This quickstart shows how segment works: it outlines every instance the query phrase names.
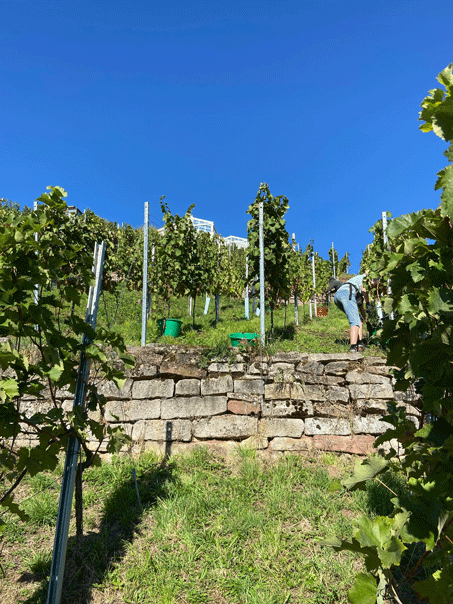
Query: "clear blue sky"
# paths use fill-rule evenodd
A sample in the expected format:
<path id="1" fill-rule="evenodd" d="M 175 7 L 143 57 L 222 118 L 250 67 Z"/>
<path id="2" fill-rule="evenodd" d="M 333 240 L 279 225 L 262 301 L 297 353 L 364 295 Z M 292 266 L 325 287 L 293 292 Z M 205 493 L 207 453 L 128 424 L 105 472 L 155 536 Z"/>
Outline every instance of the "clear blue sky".
<path id="1" fill-rule="evenodd" d="M 372 239 L 368 230 L 388 209 L 394 216 L 438 205 L 439 193 L 433 190 L 437 172 L 446 165 L 445 144 L 433 134 L 419 132 L 418 107 L 429 89 L 437 87 L 436 75 L 453 60 L 453 1 L 390 0 L 376 2 L 230 0 L 2 0 L 0 17 L 1 55 L 0 135 L 1 139 L 0 196 L 30 206 L 49 184 L 63 186 L 68 192 L 68 203 L 120 223 L 142 225 L 144 201 L 149 201 L 154 222 L 160 227 L 159 197 L 164 194 L 172 212 L 181 214 L 195 202 L 194 216 L 214 221 L 220 234 L 246 237 L 247 209 L 262 182 L 268 182 L 272 194 L 288 196 L 287 229 L 304 248 L 312 238 L 316 249 L 326 259 L 332 240 L 340 255 L 350 251 L 353 272 L 357 272 L 362 251 Z"/>

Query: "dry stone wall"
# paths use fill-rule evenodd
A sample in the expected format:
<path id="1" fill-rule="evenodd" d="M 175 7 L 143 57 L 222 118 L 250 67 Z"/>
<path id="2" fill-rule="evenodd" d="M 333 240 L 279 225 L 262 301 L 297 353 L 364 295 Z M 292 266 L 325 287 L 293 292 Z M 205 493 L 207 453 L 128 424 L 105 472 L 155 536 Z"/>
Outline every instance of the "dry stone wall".
<path id="1" fill-rule="evenodd" d="M 150 344 L 145 347 L 129 348 L 136 359 L 136 367 L 127 373 L 127 380 L 121 391 L 111 382 L 100 382 L 99 391 L 107 398 L 105 421 L 116 425 L 120 424 L 132 438 L 132 450 L 137 452 L 145 448 L 155 448 L 160 454 L 179 452 L 204 443 L 225 448 L 241 444 L 275 452 L 316 449 L 363 454 L 371 452 L 376 436 L 387 430 L 388 424 L 381 419 L 386 412 L 388 401 L 398 401 L 418 425 L 420 416 L 418 395 L 411 391 L 406 393 L 394 392 L 393 380 L 383 358 L 365 357 L 361 354 L 313 354 L 294 352 L 280 353 L 262 359 L 238 353 L 232 362 L 214 360 L 201 368 L 202 350 Z M 73 405 L 69 392 L 59 392 L 62 404 L 69 409 Z M 28 400 L 30 412 L 43 406 L 46 402 Z"/>

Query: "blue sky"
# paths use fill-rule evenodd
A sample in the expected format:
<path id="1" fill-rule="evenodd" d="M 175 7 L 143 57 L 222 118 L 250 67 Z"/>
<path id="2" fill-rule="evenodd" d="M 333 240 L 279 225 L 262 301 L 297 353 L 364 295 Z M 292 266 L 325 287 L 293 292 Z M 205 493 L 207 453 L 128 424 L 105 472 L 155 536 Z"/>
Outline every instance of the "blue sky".
<path id="1" fill-rule="evenodd" d="M 212 220 L 220 234 L 246 237 L 247 209 L 254 199 L 261 182 L 268 182 L 272 194 L 288 196 L 287 229 L 303 248 L 313 238 L 315 249 L 326 259 L 332 240 L 340 255 L 350 251 L 353 271 L 357 273 L 362 251 L 373 238 L 368 231 L 386 209 L 395 216 L 438 205 L 440 193 L 433 190 L 437 172 L 445 166 L 445 143 L 434 135 L 419 132 L 418 111 L 427 91 L 437 86 L 436 75 L 453 60 L 453 1 L 367 1 L 165 0 L 2 0 L 0 25 L 1 53 L 0 133 L 2 149 L 0 169 L 0 196 L 30 206 L 49 184 L 63 186 L 68 192 L 68 203 L 120 223 L 142 225 L 144 201 L 150 201 L 151 220 L 161 226 L 159 199 L 164 194 L 172 212 L 182 214 L 195 202 L 194 216 Z"/>

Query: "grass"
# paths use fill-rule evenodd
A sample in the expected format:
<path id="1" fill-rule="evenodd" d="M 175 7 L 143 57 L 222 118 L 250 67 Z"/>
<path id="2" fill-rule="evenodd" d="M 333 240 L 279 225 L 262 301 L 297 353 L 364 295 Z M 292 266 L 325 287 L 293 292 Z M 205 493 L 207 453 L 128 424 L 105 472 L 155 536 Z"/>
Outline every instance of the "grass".
<path id="1" fill-rule="evenodd" d="M 159 335 L 156 320 L 161 318 L 158 301 L 154 300 L 147 326 L 147 342 L 176 343 L 189 346 L 202 346 L 215 349 L 227 349 L 231 344 L 229 334 L 239 332 L 260 333 L 260 319 L 252 313 L 252 304 L 250 303 L 250 319 L 244 319 L 244 301 L 225 298 L 220 299 L 219 323 L 215 324 L 214 300 L 211 301 L 207 315 L 204 315 L 205 297 L 197 301 L 196 310 L 195 330 L 192 325 L 192 318 L 188 315 L 188 298 L 171 300 L 171 318 L 183 320 L 181 335 L 177 338 Z M 349 348 L 349 326 L 346 316 L 331 303 L 327 317 L 310 319 L 308 315 L 308 306 L 299 305 L 299 326 L 295 325 L 293 304 L 287 305 L 285 318 L 285 306 L 281 305 L 274 313 L 274 337 L 271 342 L 268 336 L 270 328 L 270 312 L 266 312 L 266 352 L 287 351 L 295 350 L 314 353 L 321 352 L 346 352 Z M 126 291 L 121 298 L 116 312 L 117 301 L 112 294 L 104 293 L 99 309 L 98 324 L 117 330 L 129 345 L 139 345 L 141 340 L 141 293 Z M 378 346 L 371 346 L 366 353 L 371 355 L 383 354 Z M 116 323 L 112 322 L 116 314 Z"/>
<path id="2" fill-rule="evenodd" d="M 117 458 L 85 472 L 85 535 L 81 551 L 77 549 L 71 524 L 62 602 L 68 604 L 87 602 L 97 604 L 109 602 L 171 604 L 227 603 L 232 604 L 283 604 L 292 603 L 341 604 L 347 602 L 347 592 L 354 574 L 362 568 L 362 561 L 346 552 L 340 554 L 319 545 L 319 541 L 332 533 L 343 536 L 351 535 L 354 517 L 367 510 L 368 500 L 366 493 L 328 493 L 330 481 L 349 472 L 352 466 L 349 456 L 322 454 L 302 456 L 288 455 L 272 458 L 239 447 L 230 458 L 218 457 L 201 446 L 189 454 L 161 461 L 149 452 L 137 459 Z M 2 603 L 45 603 L 54 528 L 42 522 L 29 524 L 25 533 L 8 528 L 3 537 L 2 561 L 7 576 L 2 581 Z M 139 508 L 131 471 L 135 467 L 143 509 Z M 33 488 L 28 481 L 26 496 L 33 495 Z M 6 526 L 18 524 L 10 520 Z"/>

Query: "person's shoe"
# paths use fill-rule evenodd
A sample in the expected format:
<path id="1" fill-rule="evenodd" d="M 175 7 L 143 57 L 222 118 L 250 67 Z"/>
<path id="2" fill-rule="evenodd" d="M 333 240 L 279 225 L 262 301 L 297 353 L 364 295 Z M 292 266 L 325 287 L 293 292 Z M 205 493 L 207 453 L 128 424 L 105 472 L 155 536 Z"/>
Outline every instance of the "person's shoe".
<path id="1" fill-rule="evenodd" d="M 356 345 L 351 345 L 349 350 L 348 353 L 357 353 L 358 351 L 358 346 Z"/>
<path id="2" fill-rule="evenodd" d="M 359 340 L 357 344 L 357 351 L 360 352 L 364 352 L 366 348 L 366 346 L 363 340 Z"/>

